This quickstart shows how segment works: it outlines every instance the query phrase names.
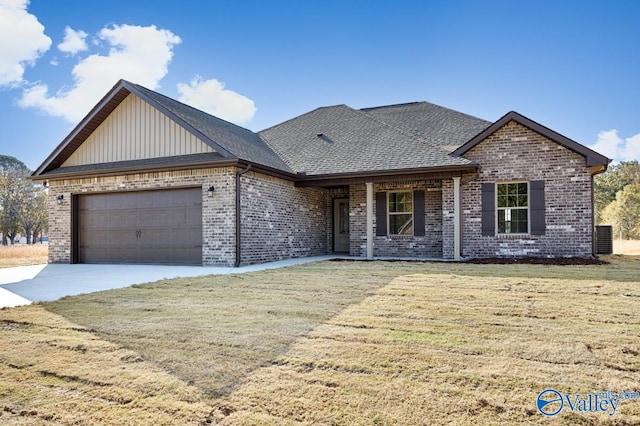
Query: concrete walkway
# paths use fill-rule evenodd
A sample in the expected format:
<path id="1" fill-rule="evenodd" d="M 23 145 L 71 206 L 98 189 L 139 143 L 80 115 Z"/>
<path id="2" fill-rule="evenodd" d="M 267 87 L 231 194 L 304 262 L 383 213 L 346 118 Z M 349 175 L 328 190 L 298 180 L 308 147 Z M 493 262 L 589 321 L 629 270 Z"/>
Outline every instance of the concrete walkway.
<path id="1" fill-rule="evenodd" d="M 62 297 L 132 286 L 130 285 L 181 277 L 192 277 L 216 274 L 235 274 L 272 269 L 337 258 L 334 256 L 328 255 L 279 261 L 236 268 L 226 267 L 178 266 L 152 265 L 105 265 L 83 264 L 52 264 L 0 269 L 0 308 L 20 306 L 39 301 L 53 301 Z"/>

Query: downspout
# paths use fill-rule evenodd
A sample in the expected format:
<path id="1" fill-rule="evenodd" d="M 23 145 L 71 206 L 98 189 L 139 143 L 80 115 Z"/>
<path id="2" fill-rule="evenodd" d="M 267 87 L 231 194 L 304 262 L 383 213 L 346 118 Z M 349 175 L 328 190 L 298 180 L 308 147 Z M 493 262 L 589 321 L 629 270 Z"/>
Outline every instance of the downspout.
<path id="1" fill-rule="evenodd" d="M 595 226 L 595 205 L 594 176 L 592 173 L 591 178 L 591 226 L 592 248 L 592 257 L 597 257 L 596 239 Z"/>
<path id="2" fill-rule="evenodd" d="M 236 173 L 236 228 L 235 232 L 236 236 L 236 244 L 235 267 L 239 267 L 241 263 L 241 176 L 246 173 L 249 172 L 251 168 L 251 163 L 245 169 Z"/>

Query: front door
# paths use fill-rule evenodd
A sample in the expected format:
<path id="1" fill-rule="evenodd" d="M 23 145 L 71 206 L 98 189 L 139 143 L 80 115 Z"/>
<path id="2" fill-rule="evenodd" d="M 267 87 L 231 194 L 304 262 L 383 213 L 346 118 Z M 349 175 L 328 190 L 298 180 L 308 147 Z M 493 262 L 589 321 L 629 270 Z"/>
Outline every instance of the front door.
<path id="1" fill-rule="evenodd" d="M 349 200 L 345 198 L 346 199 L 334 199 L 333 206 L 333 228 L 334 252 L 339 253 L 350 253 L 349 224 Z"/>

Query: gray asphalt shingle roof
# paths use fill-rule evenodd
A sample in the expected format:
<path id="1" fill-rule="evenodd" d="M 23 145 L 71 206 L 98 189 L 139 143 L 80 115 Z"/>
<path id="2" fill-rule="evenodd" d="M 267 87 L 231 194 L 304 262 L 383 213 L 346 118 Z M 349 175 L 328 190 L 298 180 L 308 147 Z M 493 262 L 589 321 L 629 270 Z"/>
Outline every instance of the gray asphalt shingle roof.
<path id="1" fill-rule="evenodd" d="M 412 103 L 368 108 L 360 110 L 378 119 L 421 138 L 431 145 L 440 146 L 450 152 L 462 145 L 492 124 L 491 122 L 427 102 L 416 102 Z"/>
<path id="2" fill-rule="evenodd" d="M 289 173 L 305 173 L 310 176 L 376 172 L 437 168 L 456 168 L 473 165 L 470 161 L 460 156 L 456 150 L 491 130 L 494 123 L 426 102 L 419 102 L 362 109 L 357 110 L 345 105 L 322 107 L 257 133 L 223 120 L 139 85 L 121 80 L 56 149 L 34 174 L 39 175 L 90 171 L 96 169 L 106 170 L 138 165 L 151 166 L 147 163 L 125 164 L 104 164 L 61 169 L 61 165 L 130 92 L 139 96 L 199 137 L 216 150 L 217 156 L 199 156 L 196 161 L 227 159 L 238 159 Z M 194 158 L 177 157 L 170 159 L 153 159 L 148 162 L 160 166 L 196 160 Z"/>
<path id="3" fill-rule="evenodd" d="M 276 151 L 293 170 L 311 175 L 364 172 L 405 169 L 471 165 L 471 162 L 463 158 L 449 155 L 450 150 L 442 147 L 453 144 L 461 145 L 467 141 L 462 139 L 465 134 L 472 133 L 470 137 L 476 134 L 476 130 L 461 130 L 467 123 L 463 118 L 459 118 L 455 125 L 447 127 L 440 124 L 441 131 L 436 143 L 422 136 L 429 132 L 417 132 L 420 124 L 411 126 L 411 118 L 404 123 L 408 130 L 401 128 L 403 122 L 400 112 L 392 107 L 377 108 L 373 114 L 370 110 L 356 110 L 345 105 L 320 108 L 283 123 L 259 132 L 260 136 Z M 409 107 L 413 119 L 421 113 L 420 108 Z M 469 121 L 477 127 L 479 119 L 471 117 Z M 427 117 L 421 118 L 424 123 L 430 122 Z M 491 123 L 482 121 L 486 125 L 479 130 L 487 127 Z M 385 117 L 394 123 L 385 122 Z"/>
<path id="4" fill-rule="evenodd" d="M 142 93 L 200 132 L 228 153 L 227 157 L 233 157 L 274 168 L 288 172 L 292 171 L 284 161 L 261 139 L 259 135 L 245 128 L 236 125 L 184 104 L 178 101 L 138 85 L 129 83 Z"/>

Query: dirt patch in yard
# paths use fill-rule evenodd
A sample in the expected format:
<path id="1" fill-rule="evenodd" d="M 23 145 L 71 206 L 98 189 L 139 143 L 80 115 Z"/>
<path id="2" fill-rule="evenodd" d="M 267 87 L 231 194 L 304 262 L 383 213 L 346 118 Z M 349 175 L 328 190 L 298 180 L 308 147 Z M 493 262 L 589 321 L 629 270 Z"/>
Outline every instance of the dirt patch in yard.
<path id="1" fill-rule="evenodd" d="M 531 257 L 495 258 L 482 258 L 465 260 L 465 263 L 476 264 L 525 264 L 548 265 L 605 265 L 610 262 L 597 258 L 560 257 L 553 258 Z"/>
<path id="2" fill-rule="evenodd" d="M 463 260 L 455 263 L 480 264 L 506 264 L 552 265 L 605 265 L 610 263 L 608 261 L 598 258 L 559 257 L 557 258 L 533 257 L 494 257 L 490 258 L 476 258 Z M 419 263 L 437 263 L 452 264 L 452 261 L 442 260 L 398 259 L 369 260 L 371 259 L 347 259 L 338 258 L 329 260 L 332 262 L 385 262 L 394 263 L 398 262 Z"/>

